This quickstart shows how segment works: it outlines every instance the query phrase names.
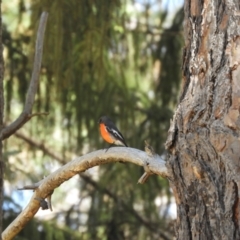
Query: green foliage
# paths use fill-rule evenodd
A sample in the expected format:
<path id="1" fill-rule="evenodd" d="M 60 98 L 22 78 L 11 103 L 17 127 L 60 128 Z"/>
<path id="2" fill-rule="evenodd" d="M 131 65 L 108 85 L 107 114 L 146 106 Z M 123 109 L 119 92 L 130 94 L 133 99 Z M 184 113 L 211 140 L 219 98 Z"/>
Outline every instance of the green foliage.
<path id="1" fill-rule="evenodd" d="M 24 126 L 24 131 L 37 142 L 45 144 L 49 149 L 61 156 L 65 161 L 70 160 L 72 156 L 82 154 L 107 145 L 100 139 L 98 129 L 98 120 L 101 115 L 108 115 L 114 120 L 126 139 L 129 146 L 144 149 L 144 140 L 148 139 L 158 154 L 164 155 L 164 146 L 170 119 L 177 100 L 180 78 L 180 60 L 182 40 L 181 31 L 183 16 L 182 9 L 177 13 L 169 29 L 163 28 L 168 13 L 164 11 L 153 11 L 151 4 L 142 4 L 142 11 L 133 10 L 131 1 L 109 0 L 90 1 L 86 0 L 54 1 L 20 1 L 17 13 L 2 12 L 6 17 L 4 36 L 6 69 L 5 76 L 6 122 L 12 121 L 22 110 L 29 82 L 34 51 L 35 35 L 40 15 L 44 10 L 49 12 L 49 16 L 45 38 L 44 52 L 40 84 L 34 107 L 34 112 L 49 112 L 49 117 L 36 117 Z M 164 218 L 165 205 L 156 206 L 155 200 L 165 197 L 170 205 L 171 197 L 169 187 L 166 181 L 155 176 L 151 177 L 145 185 L 135 185 L 143 170 L 138 167 L 126 164 L 110 164 L 96 169 L 96 178 L 81 175 L 81 180 L 76 186 L 80 200 L 73 205 L 63 201 L 66 197 L 66 192 L 55 191 L 55 202 L 68 206 L 55 214 L 55 221 L 75 231 L 71 238 L 62 228 L 56 227 L 55 223 L 34 221 L 26 227 L 26 234 L 18 237 L 38 236 L 42 239 L 77 239 L 77 232 L 81 231 L 81 239 L 170 239 L 166 235 L 169 230 L 169 219 Z M 36 147 L 12 136 L 5 144 L 6 152 L 15 154 L 6 154 L 8 170 L 7 175 L 9 181 L 37 181 L 60 164 Z M 91 203 L 89 208 L 83 209 L 83 199 Z M 13 176 L 13 172 L 19 172 L 18 176 Z"/>

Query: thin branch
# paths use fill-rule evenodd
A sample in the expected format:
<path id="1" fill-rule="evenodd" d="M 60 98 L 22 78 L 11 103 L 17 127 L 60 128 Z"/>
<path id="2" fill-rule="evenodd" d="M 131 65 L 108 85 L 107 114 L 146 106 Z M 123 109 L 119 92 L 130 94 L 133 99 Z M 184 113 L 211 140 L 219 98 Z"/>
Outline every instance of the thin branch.
<path id="1" fill-rule="evenodd" d="M 36 112 L 38 113 L 34 113 L 30 115 L 31 118 L 36 116 L 40 116 L 45 115 L 46 116 L 50 114 L 47 112 Z"/>
<path id="2" fill-rule="evenodd" d="M 34 139 L 28 136 L 20 131 L 18 131 L 14 133 L 15 136 L 23 140 L 32 146 L 36 147 L 41 150 L 46 154 L 52 158 L 57 160 L 59 163 L 64 164 L 66 163 L 63 158 L 56 154 L 51 149 L 47 147 L 44 143 L 37 141 Z"/>
<path id="3" fill-rule="evenodd" d="M 39 182 L 39 187 L 35 191 L 28 205 L 19 215 L 5 230 L 2 234 L 2 239 L 5 240 L 12 239 L 20 231 L 21 231 L 28 221 L 33 218 L 40 206 L 40 203 L 36 199 L 42 198 L 43 199 L 50 195 L 53 190 L 58 187 L 63 183 L 75 175 L 95 166 L 113 162 L 129 162 L 141 166 L 148 164 L 149 169 L 154 173 L 160 176 L 164 177 L 168 177 L 168 172 L 164 162 L 157 154 L 152 157 L 148 156 L 145 152 L 133 148 L 117 147 L 112 147 L 106 153 L 105 149 L 103 150 L 98 150 L 76 158 L 54 172 Z"/>
<path id="4" fill-rule="evenodd" d="M 31 117 L 37 115 L 35 114 L 33 115 L 31 114 L 34 102 L 35 95 L 37 91 L 38 86 L 41 67 L 42 57 L 43 48 L 44 36 L 47 20 L 48 16 L 48 12 L 43 12 L 41 15 L 37 36 L 35 48 L 35 54 L 33 68 L 31 79 L 26 98 L 25 105 L 23 111 L 16 120 L 2 130 L 0 136 L 0 140 L 3 140 L 7 138 L 20 128 L 28 121 L 32 118 Z"/>

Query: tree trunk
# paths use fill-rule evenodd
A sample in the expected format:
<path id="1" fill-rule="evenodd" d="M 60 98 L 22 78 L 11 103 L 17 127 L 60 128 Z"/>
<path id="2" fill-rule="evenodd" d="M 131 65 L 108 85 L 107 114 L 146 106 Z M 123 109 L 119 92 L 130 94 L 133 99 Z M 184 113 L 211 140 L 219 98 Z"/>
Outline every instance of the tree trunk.
<path id="1" fill-rule="evenodd" d="M 240 239 L 240 203 L 239 199 L 240 181 L 240 118 L 239 113 L 240 105 L 240 0 L 216 1 L 185 0 L 185 49 L 183 59 L 183 89 L 179 104 L 169 131 L 166 147 L 170 153 L 167 164 L 171 175 L 171 183 L 177 204 L 178 217 L 176 223 L 177 239 Z"/>
<path id="2" fill-rule="evenodd" d="M 0 132 L 2 132 L 3 124 L 4 105 L 4 98 L 3 85 L 4 67 L 3 55 L 2 36 L 2 22 L 1 3 L 2 1 L 0 0 Z M 1 238 L 2 228 L 2 224 L 3 212 L 2 208 L 3 204 L 3 194 L 4 190 L 3 186 L 4 180 L 3 182 L 4 174 L 4 161 L 2 151 L 2 141 L 0 141 L 0 239 L 3 239 Z"/>

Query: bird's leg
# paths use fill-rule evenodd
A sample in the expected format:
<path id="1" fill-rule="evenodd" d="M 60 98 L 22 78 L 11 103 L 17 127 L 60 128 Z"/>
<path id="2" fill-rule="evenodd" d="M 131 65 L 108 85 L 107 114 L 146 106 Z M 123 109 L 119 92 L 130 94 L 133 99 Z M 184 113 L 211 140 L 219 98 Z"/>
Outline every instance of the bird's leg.
<path id="1" fill-rule="evenodd" d="M 105 154 L 112 146 L 113 148 L 114 144 L 112 144 L 106 149 Z"/>

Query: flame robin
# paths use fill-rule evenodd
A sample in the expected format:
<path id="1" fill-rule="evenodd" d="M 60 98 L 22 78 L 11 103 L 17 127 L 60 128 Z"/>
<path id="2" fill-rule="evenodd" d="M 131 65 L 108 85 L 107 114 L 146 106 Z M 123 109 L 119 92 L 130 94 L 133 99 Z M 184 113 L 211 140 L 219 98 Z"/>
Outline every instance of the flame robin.
<path id="1" fill-rule="evenodd" d="M 113 145 L 123 146 L 128 147 L 123 136 L 112 121 L 107 117 L 106 116 L 102 116 L 99 120 L 99 126 L 101 135 L 104 140 L 109 143 Z"/>

